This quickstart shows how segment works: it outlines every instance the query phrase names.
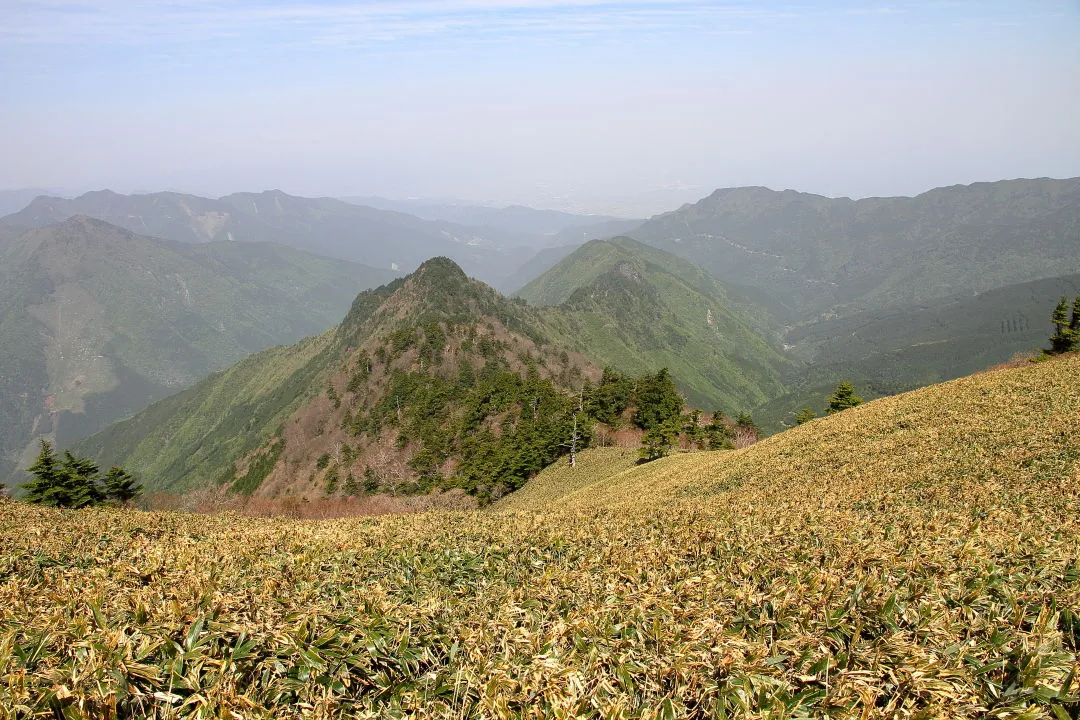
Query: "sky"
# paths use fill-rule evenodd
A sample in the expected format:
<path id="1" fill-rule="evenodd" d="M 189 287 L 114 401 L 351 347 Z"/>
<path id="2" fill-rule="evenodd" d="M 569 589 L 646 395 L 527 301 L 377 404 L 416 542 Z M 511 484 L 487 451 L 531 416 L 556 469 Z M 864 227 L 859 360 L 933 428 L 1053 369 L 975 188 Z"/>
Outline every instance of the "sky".
<path id="1" fill-rule="evenodd" d="M 1080 0 L 955 1 L 581 0 L 270 0 L 137 2 L 133 0 L 0 0 L 0 188 L 112 189 L 121 192 L 173 189 L 208 195 L 276 188 L 302 195 L 450 198 L 596 211 L 646 209 L 703 196 L 717 187 L 758 185 L 838 196 L 911 195 L 937 186 L 1020 177 L 1080 177 Z"/>

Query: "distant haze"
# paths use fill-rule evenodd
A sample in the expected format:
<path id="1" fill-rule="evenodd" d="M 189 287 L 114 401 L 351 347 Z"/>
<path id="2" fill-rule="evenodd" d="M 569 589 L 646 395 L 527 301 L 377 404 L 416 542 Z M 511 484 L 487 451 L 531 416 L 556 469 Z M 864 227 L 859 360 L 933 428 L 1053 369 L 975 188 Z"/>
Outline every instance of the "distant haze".
<path id="1" fill-rule="evenodd" d="M 300 195 L 454 198 L 639 216 L 704 196 L 715 187 L 762 185 L 839 196 L 914 194 L 935 186 L 1005 178 L 1080 176 L 1080 3 L 1070 0 L 919 2 L 865 0 L 822 3 L 626 0 L 351 0 L 133 3 L 118 0 L 0 1 L 0 158 L 0 188 L 61 187 L 77 191 L 107 187 L 118 191 L 176 189 L 208 195 L 273 188 Z"/>

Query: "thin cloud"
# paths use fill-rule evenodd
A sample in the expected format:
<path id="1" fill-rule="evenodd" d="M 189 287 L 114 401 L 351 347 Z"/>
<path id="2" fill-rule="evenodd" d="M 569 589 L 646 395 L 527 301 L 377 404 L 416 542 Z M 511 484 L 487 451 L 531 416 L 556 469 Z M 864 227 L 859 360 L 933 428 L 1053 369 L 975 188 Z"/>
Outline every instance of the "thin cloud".
<path id="1" fill-rule="evenodd" d="M 288 35 L 289 41 L 331 45 L 385 43 L 411 38 L 475 38 L 485 36 L 519 37 L 530 35 L 616 33 L 622 31 L 709 31 L 748 32 L 750 25 L 790 18 L 795 12 L 790 8 L 740 2 L 721 3 L 698 0 L 461 0 L 450 2 L 360 2 L 314 5 L 297 3 L 224 5 L 206 0 L 181 0 L 150 5 L 104 0 L 71 0 L 61 1 L 0 3 L 7 20 L 0 30 L 0 39 L 25 45 L 76 44 L 122 44 L 181 43 L 244 37 L 274 44 L 274 34 Z"/>

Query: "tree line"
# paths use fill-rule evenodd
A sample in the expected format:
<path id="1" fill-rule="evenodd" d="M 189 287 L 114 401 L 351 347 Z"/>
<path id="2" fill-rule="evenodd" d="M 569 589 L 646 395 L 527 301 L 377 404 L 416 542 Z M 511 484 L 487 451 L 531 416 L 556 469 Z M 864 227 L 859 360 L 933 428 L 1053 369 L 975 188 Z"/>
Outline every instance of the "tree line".
<path id="1" fill-rule="evenodd" d="M 41 440 L 40 452 L 34 462 L 27 470 L 34 478 L 21 486 L 25 494 L 23 500 L 27 502 L 51 507 L 76 509 L 103 504 L 128 505 L 139 497 L 143 488 L 136 478 L 121 467 L 115 466 L 103 474 L 97 464 L 91 460 L 73 455 L 69 450 L 59 456 L 49 441 Z"/>

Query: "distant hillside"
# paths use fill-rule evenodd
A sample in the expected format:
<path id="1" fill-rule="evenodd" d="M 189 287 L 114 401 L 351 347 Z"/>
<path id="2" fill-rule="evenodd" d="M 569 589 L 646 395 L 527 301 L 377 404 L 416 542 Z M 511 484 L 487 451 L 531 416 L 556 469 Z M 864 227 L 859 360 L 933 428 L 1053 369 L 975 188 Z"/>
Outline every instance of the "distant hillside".
<path id="1" fill-rule="evenodd" d="M 1006 361 L 1018 354 L 1027 355 L 1045 346 L 1052 329 L 1048 316 L 1059 297 L 1080 295 L 1080 273 L 999 288 L 976 295 L 964 294 L 925 303 L 921 306 L 860 313 L 792 328 L 785 336 L 786 348 L 801 361 L 783 377 L 790 392 L 774 399 L 755 411 L 755 417 L 771 432 L 793 423 L 795 411 L 808 406 L 820 414 L 825 400 L 839 380 L 853 381 L 866 398 L 889 395 L 960 377 Z"/>
<path id="2" fill-rule="evenodd" d="M 506 297 L 466 275 L 448 258 L 434 258 L 405 279 L 360 294 L 338 329 L 289 347 L 266 350 L 78 444 L 77 451 L 136 470 L 153 489 L 177 492 L 223 484 L 236 493 L 314 498 L 389 493 L 463 492 L 483 502 L 511 491 L 572 448 L 585 448 L 599 422 L 607 423 L 606 438 L 616 426 L 633 435 L 663 422 L 677 422 L 680 387 L 689 393 L 703 376 L 715 379 L 708 390 L 742 409 L 771 386 L 754 384 L 768 369 L 745 375 L 736 362 L 760 344 L 763 353 L 771 350 L 762 339 L 734 322 L 728 308 L 715 305 L 714 322 L 729 338 L 709 345 L 689 337 L 683 354 L 709 351 L 715 366 L 683 382 L 673 364 L 671 375 L 658 372 L 668 360 L 682 369 L 692 366 L 671 351 L 625 356 L 629 377 L 600 371 L 597 349 L 572 340 L 575 318 L 591 324 L 610 309 L 602 303 L 575 314 L 570 305 L 539 309 Z M 628 337 L 610 341 L 603 349 L 647 349 L 652 337 L 642 324 L 626 323 Z M 653 268 L 649 279 L 666 292 L 686 292 L 687 285 L 673 286 Z M 662 337 L 680 332 L 675 321 Z M 662 304 L 647 311 L 666 311 Z"/>
<path id="3" fill-rule="evenodd" d="M 35 436 L 50 436 L 64 444 L 94 431 L 255 351 L 318 332 L 333 324 L 358 290 L 390 280 L 395 273 L 320 257 L 271 243 L 209 243 L 193 246 L 144 237 L 97 220 L 80 216 L 35 230 L 0 246 L 0 478 L 5 478 Z"/>
<path id="4" fill-rule="evenodd" d="M 581 246 L 577 244 L 571 244 L 539 250 L 513 273 L 499 285 L 500 289 L 509 294 L 516 294 L 527 285 L 545 273 Z"/>
<path id="5" fill-rule="evenodd" d="M 750 409 L 785 391 L 780 379 L 789 362 L 773 344 L 777 322 L 768 310 L 769 300 L 761 294 L 723 284 L 698 267 L 678 257 L 626 238 L 588 242 L 520 291 L 519 296 L 536 305 L 549 307 L 546 316 L 550 336 L 556 343 L 577 350 L 599 365 L 610 365 L 625 372 L 637 373 L 668 366 L 692 404 L 707 410 L 721 409 L 728 413 Z"/>
<path id="6" fill-rule="evenodd" d="M 363 207 L 330 198 L 300 198 L 277 191 L 259 193 L 237 193 L 216 200 L 169 192 L 140 195 L 122 195 L 105 190 L 87 193 L 71 200 L 40 196 L 19 212 L 0 219 L 0 225 L 27 228 L 39 227 L 82 214 L 143 234 L 188 243 L 231 241 L 274 242 L 323 255 L 408 272 L 433 255 L 452 256 L 470 273 L 493 282 L 506 278 L 520 263 L 520 251 L 511 250 L 532 240 L 504 230 L 467 227 L 446 222 L 428 221 L 404 214 Z"/>
<path id="7" fill-rule="evenodd" d="M 475 227 L 488 227 L 526 235 L 556 235 L 571 228 L 582 229 L 611 222 L 628 222 L 619 218 L 603 215 L 584 215 L 517 205 L 497 207 L 460 203 L 417 200 L 395 200 L 369 196 L 341 198 L 347 202 L 379 209 L 405 213 L 429 220 L 440 220 Z M 639 225 L 641 221 L 629 221 Z"/>
<path id="8" fill-rule="evenodd" d="M 35 198 L 42 195 L 47 195 L 48 191 L 43 189 L 28 188 L 20 189 L 0 190 L 0 217 L 16 212 L 22 209 Z"/>
<path id="9" fill-rule="evenodd" d="M 842 314 L 920 303 L 962 292 L 977 292 L 1080 270 L 1080 178 L 1065 180 L 1016 180 L 939 188 L 912 198 L 833 199 L 789 190 L 781 192 L 751 187 L 718 190 L 699 202 L 653 218 L 631 234 L 636 238 L 699 263 L 721 279 L 748 284 L 766 291 L 780 299 L 802 318 L 813 319 L 825 313 Z"/>

